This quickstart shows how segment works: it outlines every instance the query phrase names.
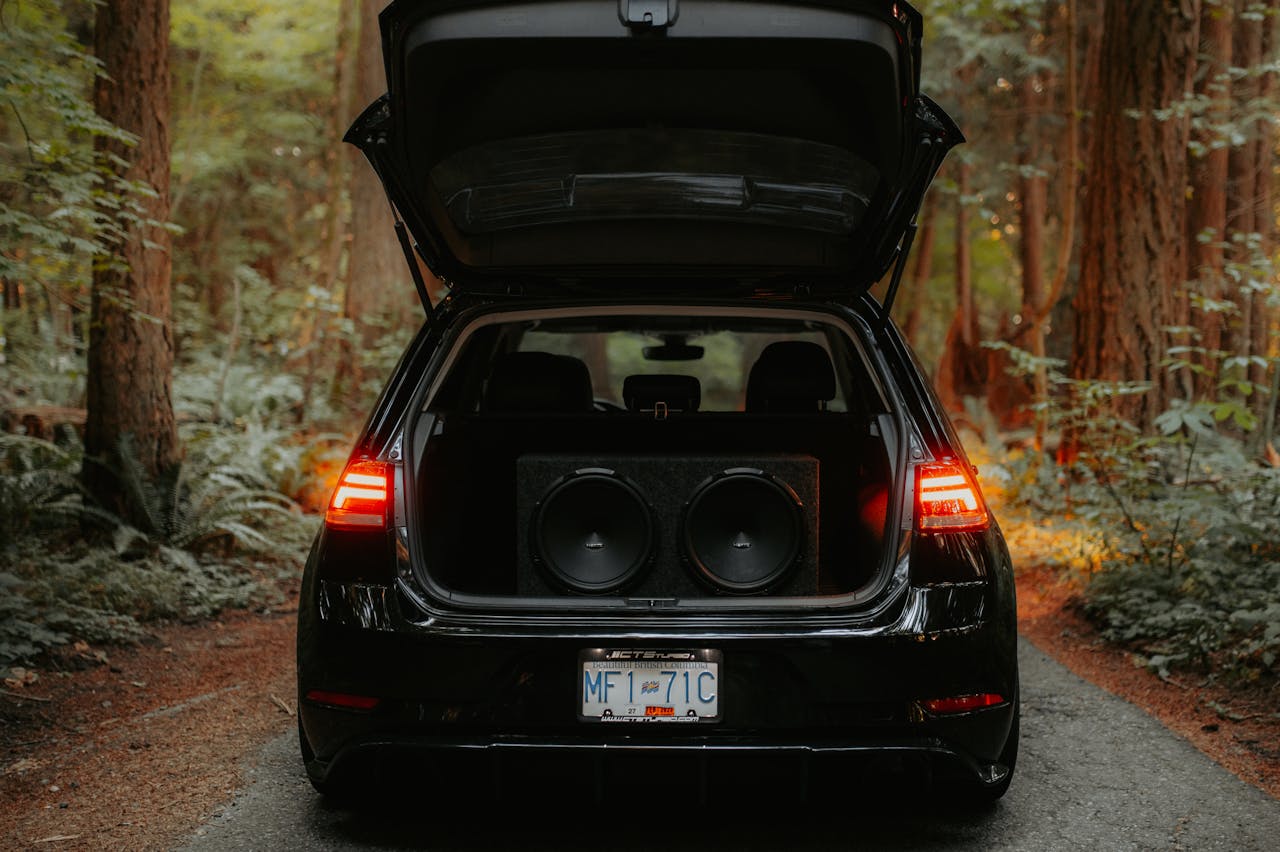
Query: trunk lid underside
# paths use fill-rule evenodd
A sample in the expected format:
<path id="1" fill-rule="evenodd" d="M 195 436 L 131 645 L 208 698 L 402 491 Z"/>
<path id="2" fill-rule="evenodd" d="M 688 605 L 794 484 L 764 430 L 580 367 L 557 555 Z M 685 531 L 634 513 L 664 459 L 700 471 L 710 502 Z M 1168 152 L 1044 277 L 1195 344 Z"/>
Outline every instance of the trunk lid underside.
<path id="1" fill-rule="evenodd" d="M 880 280 L 894 259 L 941 157 L 962 138 L 949 118 L 918 92 L 920 16 L 903 3 L 851 0 L 841 3 L 748 2 L 612 3 L 596 0 L 514 3 L 397 1 L 381 15 L 389 92 L 362 115 L 346 137 L 366 153 L 433 272 L 456 288 L 504 292 L 516 284 L 599 285 L 636 293 L 659 287 L 698 292 L 765 289 L 776 279 L 850 295 Z"/>

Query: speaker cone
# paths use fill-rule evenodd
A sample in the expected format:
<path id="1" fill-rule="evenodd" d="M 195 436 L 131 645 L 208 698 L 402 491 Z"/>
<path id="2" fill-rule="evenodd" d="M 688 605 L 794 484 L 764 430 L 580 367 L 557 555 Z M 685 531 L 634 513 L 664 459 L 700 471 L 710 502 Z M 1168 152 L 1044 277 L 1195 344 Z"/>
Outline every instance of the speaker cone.
<path id="1" fill-rule="evenodd" d="M 702 579 L 722 591 L 740 594 L 759 592 L 779 582 L 797 561 L 803 541 L 803 514 L 799 499 L 789 486 L 759 470 L 738 468 L 728 470 L 704 481 L 689 500 L 684 513 L 682 542 L 688 563 Z"/>
<path id="2" fill-rule="evenodd" d="M 612 470 L 592 468 L 577 471 L 557 481 L 545 493 L 534 509 L 530 526 L 531 550 L 534 560 L 554 582 L 572 591 L 587 594 L 606 594 L 623 588 L 647 566 L 652 556 L 654 524 L 651 511 L 638 489 Z"/>

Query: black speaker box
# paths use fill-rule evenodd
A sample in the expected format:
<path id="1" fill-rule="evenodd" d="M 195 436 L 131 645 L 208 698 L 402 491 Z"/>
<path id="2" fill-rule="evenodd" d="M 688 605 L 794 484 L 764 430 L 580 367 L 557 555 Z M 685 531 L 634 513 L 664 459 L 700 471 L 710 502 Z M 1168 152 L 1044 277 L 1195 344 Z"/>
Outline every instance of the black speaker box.
<path id="1" fill-rule="evenodd" d="M 521 596 L 604 595 L 661 598 L 682 598 L 766 593 L 781 596 L 805 596 L 818 594 L 819 461 L 810 455 L 789 454 L 668 456 L 527 454 L 517 458 L 517 589 Z"/>

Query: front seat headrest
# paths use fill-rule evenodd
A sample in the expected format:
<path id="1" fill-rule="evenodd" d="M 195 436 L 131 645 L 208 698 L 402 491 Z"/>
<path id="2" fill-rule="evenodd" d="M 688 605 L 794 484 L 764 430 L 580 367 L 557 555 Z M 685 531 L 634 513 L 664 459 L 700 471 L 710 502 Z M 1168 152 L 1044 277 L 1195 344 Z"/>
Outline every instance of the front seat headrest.
<path id="1" fill-rule="evenodd" d="M 584 362 L 574 357 L 534 351 L 506 353 L 493 367 L 483 394 L 481 410 L 495 412 L 589 412 L 593 410 L 593 394 L 590 374 Z"/>
<path id="2" fill-rule="evenodd" d="M 683 375 L 647 374 L 630 375 L 624 380 L 622 392 L 624 403 L 629 410 L 639 412 L 652 412 L 658 410 L 660 404 L 668 411 L 681 412 L 694 412 L 699 408 L 701 392 L 700 382 L 696 377 Z"/>
<path id="3" fill-rule="evenodd" d="M 781 341 L 768 344 L 752 367 L 748 380 L 745 407 L 747 412 L 790 413 L 818 412 L 825 409 L 825 404 L 834 399 L 836 390 L 834 370 L 827 351 L 818 344 L 806 341 Z"/>

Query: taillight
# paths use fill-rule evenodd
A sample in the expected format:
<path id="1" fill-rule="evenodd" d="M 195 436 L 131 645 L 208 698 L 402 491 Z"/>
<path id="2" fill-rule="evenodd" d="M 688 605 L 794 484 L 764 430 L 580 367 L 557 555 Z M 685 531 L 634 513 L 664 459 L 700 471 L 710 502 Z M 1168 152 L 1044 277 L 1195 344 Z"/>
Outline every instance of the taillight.
<path id="1" fill-rule="evenodd" d="M 325 517 L 326 527 L 344 529 L 386 528 L 392 490 L 392 467 L 389 463 L 370 461 L 352 461 L 345 469 L 331 498 Z"/>
<path id="2" fill-rule="evenodd" d="M 313 689 L 308 691 L 305 697 L 310 702 L 346 709 L 367 711 L 376 708 L 381 701 L 377 697 L 358 695 Z"/>
<path id="3" fill-rule="evenodd" d="M 944 715 L 967 712 L 1001 705 L 1007 703 L 1001 694 L 986 693 L 925 700 L 920 702 L 921 706 L 931 714 Z"/>
<path id="4" fill-rule="evenodd" d="M 967 468 L 956 461 L 918 465 L 917 470 L 916 493 L 916 510 L 917 528 L 923 532 L 979 531 L 987 528 L 990 522 L 986 506 L 976 482 Z"/>

